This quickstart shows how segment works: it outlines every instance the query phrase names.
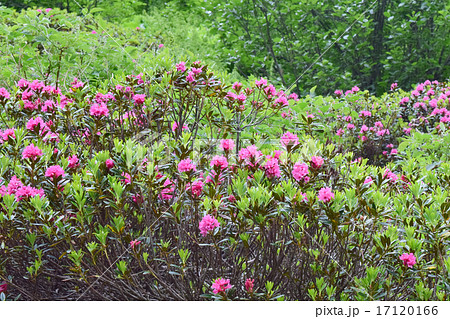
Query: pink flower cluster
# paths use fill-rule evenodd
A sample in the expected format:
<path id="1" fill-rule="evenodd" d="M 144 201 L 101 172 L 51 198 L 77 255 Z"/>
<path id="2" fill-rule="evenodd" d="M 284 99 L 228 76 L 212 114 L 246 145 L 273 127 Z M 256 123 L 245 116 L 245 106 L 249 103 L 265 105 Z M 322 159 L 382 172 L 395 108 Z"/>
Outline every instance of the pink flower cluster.
<path id="1" fill-rule="evenodd" d="M 226 152 L 226 153 L 232 151 L 230 150 L 234 149 L 235 145 L 234 141 L 231 139 L 222 139 L 220 142 L 220 149 Z"/>
<path id="2" fill-rule="evenodd" d="M 174 122 L 172 126 L 172 131 L 175 132 L 178 128 L 179 126 L 177 122 Z M 184 125 L 182 126 L 182 130 L 188 130 L 188 126 Z"/>
<path id="3" fill-rule="evenodd" d="M 319 156 L 312 156 L 310 161 L 311 165 L 312 168 L 317 170 L 318 168 L 319 170 L 324 163 L 324 162 L 323 158 Z"/>
<path id="4" fill-rule="evenodd" d="M 22 153 L 22 158 L 25 159 L 30 159 L 34 161 L 36 161 L 39 156 L 40 158 L 43 154 L 42 150 L 41 150 L 33 144 L 31 144 L 24 148 L 24 149 Z"/>
<path id="5" fill-rule="evenodd" d="M 225 293 L 226 291 L 227 290 L 232 288 L 232 286 L 229 279 L 228 279 L 219 278 L 215 280 L 212 285 L 213 293 L 216 294 Z"/>
<path id="6" fill-rule="evenodd" d="M 30 186 L 26 186 L 14 175 L 11 179 L 7 186 L 0 186 L 0 197 L 6 195 L 14 195 L 17 201 L 30 198 L 38 195 L 43 198 L 45 192 L 41 189 L 37 189 Z"/>
<path id="7" fill-rule="evenodd" d="M 274 158 L 270 158 L 266 163 L 264 166 L 265 171 L 268 178 L 279 177 L 281 177 L 281 173 L 278 162 L 278 159 Z"/>
<path id="8" fill-rule="evenodd" d="M 292 146 L 299 144 L 299 139 L 297 135 L 289 132 L 285 132 L 281 137 L 281 144 L 286 147 L 289 145 Z"/>
<path id="9" fill-rule="evenodd" d="M 135 94 L 133 97 L 133 99 L 137 105 L 141 105 L 144 104 L 146 96 L 145 94 Z"/>
<path id="10" fill-rule="evenodd" d="M 218 228 L 220 225 L 218 221 L 215 217 L 208 214 L 202 218 L 202 219 L 199 224 L 200 232 L 203 237 L 207 236 L 208 233 L 216 228 Z"/>
<path id="11" fill-rule="evenodd" d="M 204 184 L 201 180 L 197 180 L 193 182 L 191 183 L 193 184 L 189 183 L 186 186 L 186 191 L 191 191 L 194 196 L 198 197 L 202 194 L 203 190 Z"/>
<path id="12" fill-rule="evenodd" d="M 227 168 L 228 166 L 228 162 L 226 157 L 217 155 L 216 157 L 215 155 L 211 161 L 210 166 L 216 169 L 222 170 Z"/>
<path id="13" fill-rule="evenodd" d="M 183 159 L 185 160 L 181 160 L 178 165 L 178 170 L 180 173 L 185 172 L 195 172 L 196 168 L 196 165 L 189 159 Z"/>
<path id="14" fill-rule="evenodd" d="M 173 195 L 175 190 L 175 186 L 172 180 L 168 179 L 166 179 L 163 185 L 163 189 L 161 190 L 160 197 L 161 198 L 164 200 L 169 200 L 173 198 Z"/>
<path id="15" fill-rule="evenodd" d="M 13 128 L 9 128 L 11 129 L 6 129 L 6 130 L 2 132 L 0 130 L 0 137 L 1 135 L 0 144 L 3 144 L 4 141 L 8 141 L 10 137 L 11 138 L 14 139 L 16 138 L 15 133 L 15 129 Z"/>
<path id="16" fill-rule="evenodd" d="M 310 178 L 306 175 L 308 175 L 309 171 L 308 165 L 299 161 L 295 163 L 293 169 L 292 173 L 295 180 L 299 181 L 303 180 L 304 182 L 308 182 Z"/>
<path id="17" fill-rule="evenodd" d="M 53 181 L 58 178 L 65 175 L 65 173 L 62 167 L 58 165 L 52 165 L 54 166 L 50 166 L 46 171 L 45 176 L 48 177 Z"/>
<path id="18" fill-rule="evenodd" d="M 90 109 L 90 115 L 98 117 L 107 116 L 109 115 L 109 111 L 106 105 L 107 104 L 102 103 L 98 104 L 99 103 L 93 103 Z"/>
<path id="19" fill-rule="evenodd" d="M 326 203 L 331 201 L 332 198 L 333 200 L 335 196 L 331 189 L 332 188 L 326 187 L 319 189 L 318 197 L 319 201 L 325 202 Z"/>
<path id="20" fill-rule="evenodd" d="M 74 168 L 78 166 L 79 166 L 79 160 L 77 156 L 75 155 L 71 156 L 69 156 L 68 159 L 69 164 L 68 165 L 69 168 Z"/>
<path id="21" fill-rule="evenodd" d="M 390 180 L 390 182 L 395 183 L 398 179 L 398 175 L 397 175 L 394 173 L 389 170 L 391 169 L 386 169 L 383 175 L 383 178 L 386 178 Z"/>
<path id="22" fill-rule="evenodd" d="M 246 278 L 245 284 L 245 288 L 247 292 L 251 294 L 252 292 L 253 294 L 254 284 L 254 279 L 248 278 L 247 280 Z"/>
<path id="23" fill-rule="evenodd" d="M 83 88 L 85 84 L 84 83 L 80 81 L 75 77 L 73 81 L 72 83 L 71 81 L 71 85 L 73 89 Z"/>
<path id="24" fill-rule="evenodd" d="M 115 163 L 114 162 L 112 159 L 107 159 L 105 162 L 105 164 L 107 168 L 108 169 L 109 169 L 113 168 Z"/>
<path id="25" fill-rule="evenodd" d="M 132 240 L 131 242 L 130 240 L 130 246 L 133 250 L 134 249 L 139 245 L 141 244 L 141 241 L 136 240 Z"/>
<path id="26" fill-rule="evenodd" d="M 262 152 L 258 151 L 256 146 L 254 145 L 252 145 L 245 148 L 242 148 L 239 152 L 239 160 L 243 161 L 244 159 L 248 164 L 252 161 L 253 161 L 257 162 L 260 158 L 262 156 Z"/>
<path id="27" fill-rule="evenodd" d="M 10 98 L 10 93 L 3 87 L 1 87 L 0 90 L 0 95 L 1 99 L 5 99 L 5 100 Z"/>
<path id="28" fill-rule="evenodd" d="M 404 265 L 410 268 L 412 268 L 416 263 L 416 258 L 413 253 L 408 253 L 410 254 L 405 253 L 400 256 L 400 260 L 402 260 Z"/>
<path id="29" fill-rule="evenodd" d="M 128 173 L 122 172 L 121 176 L 125 178 L 120 180 L 122 181 L 120 182 L 122 182 L 126 185 L 131 184 L 131 175 Z"/>

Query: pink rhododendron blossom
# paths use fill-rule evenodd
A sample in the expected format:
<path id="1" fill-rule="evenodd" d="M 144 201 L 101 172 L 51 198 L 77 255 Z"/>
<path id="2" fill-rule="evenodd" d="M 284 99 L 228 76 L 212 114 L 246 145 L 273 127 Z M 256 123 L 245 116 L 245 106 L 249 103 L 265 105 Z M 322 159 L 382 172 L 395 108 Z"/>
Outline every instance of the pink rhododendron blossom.
<path id="1" fill-rule="evenodd" d="M 22 153 L 22 158 L 25 159 L 30 159 L 34 161 L 36 161 L 39 156 L 40 158 L 43 154 L 42 150 L 41 150 L 33 144 L 31 144 L 24 148 L 24 149 Z"/>
<path id="2" fill-rule="evenodd" d="M 336 132 L 337 137 L 338 136 L 342 136 L 344 132 L 342 129 L 338 129 Z"/>
<path id="3" fill-rule="evenodd" d="M 304 163 L 300 162 L 296 162 L 294 165 L 292 173 L 294 178 L 298 181 L 299 181 L 305 178 L 309 172 L 308 165 Z"/>
<path id="4" fill-rule="evenodd" d="M 416 263 L 416 258 L 413 253 L 408 253 L 410 254 L 404 253 L 399 257 L 403 262 L 404 265 L 410 268 L 412 268 Z"/>
<path id="5" fill-rule="evenodd" d="M 42 106 L 41 105 L 41 110 L 42 112 L 46 112 L 53 111 L 55 104 L 52 100 L 47 100 L 47 102 L 46 100 Z"/>
<path id="6" fill-rule="evenodd" d="M 409 102 L 410 101 L 409 97 L 405 97 L 401 99 L 399 103 L 401 105 L 403 105 Z"/>
<path id="7" fill-rule="evenodd" d="M 364 110 L 360 112 L 359 116 L 362 117 L 371 117 L 371 115 L 372 115 L 370 111 L 368 111 Z"/>
<path id="8" fill-rule="evenodd" d="M 170 179 L 166 179 L 163 185 L 164 188 L 161 191 L 160 197 L 165 200 L 170 200 L 172 197 L 173 199 L 173 195 L 175 188 L 174 183 Z"/>
<path id="9" fill-rule="evenodd" d="M 242 94 L 242 93 L 238 95 L 237 98 L 238 103 L 242 103 L 241 104 L 245 102 L 247 97 L 246 98 L 245 94 Z"/>
<path id="10" fill-rule="evenodd" d="M 226 151 L 224 152 L 229 152 L 234 149 L 235 145 L 234 140 L 230 139 L 222 139 L 220 142 L 220 149 Z"/>
<path id="11" fill-rule="evenodd" d="M 85 84 L 84 83 L 80 81 L 75 77 L 73 81 L 72 83 L 71 81 L 71 87 L 75 89 L 84 87 Z M 44 88 L 44 91 L 46 91 L 46 88 Z"/>
<path id="12" fill-rule="evenodd" d="M 214 168 L 217 168 L 222 170 L 227 168 L 228 166 L 228 162 L 226 157 L 217 155 L 216 157 L 215 155 L 211 161 L 210 166 Z"/>
<path id="13" fill-rule="evenodd" d="M 246 160 L 248 161 L 253 160 L 257 160 L 261 157 L 262 153 L 263 152 L 258 151 L 256 146 L 254 145 L 252 145 L 245 148 L 242 148 L 239 152 L 239 159 L 242 160 Z"/>
<path id="14" fill-rule="evenodd" d="M 297 135 L 289 132 L 285 132 L 281 137 L 281 141 L 280 139 L 281 144 L 285 146 L 286 147 L 289 145 L 293 146 L 299 144 L 299 139 Z"/>
<path id="15" fill-rule="evenodd" d="M 369 176 L 365 178 L 367 179 L 364 180 L 364 184 L 371 184 L 373 181 L 373 179 Z"/>
<path id="16" fill-rule="evenodd" d="M 193 74 L 197 75 L 202 73 L 202 68 L 192 68 L 191 70 Z"/>
<path id="17" fill-rule="evenodd" d="M 247 280 L 246 278 L 245 284 L 245 288 L 248 293 L 253 293 L 254 283 L 254 279 L 248 278 Z"/>
<path id="18" fill-rule="evenodd" d="M 230 285 L 230 281 L 229 279 L 217 278 L 212 285 L 213 293 L 216 294 L 225 293 L 228 289 L 232 288 L 232 285 Z"/>
<path id="19" fill-rule="evenodd" d="M 29 86 L 32 91 L 33 89 L 33 91 L 37 92 L 41 91 L 44 87 L 45 86 L 44 83 L 38 80 L 33 80 L 35 81 L 31 82 Z"/>
<path id="20" fill-rule="evenodd" d="M 279 167 L 278 160 L 275 158 L 273 158 L 266 162 L 266 163 L 264 166 L 265 171 L 268 178 L 279 177 L 281 177 L 281 172 Z"/>
<path id="21" fill-rule="evenodd" d="M 134 194 L 136 195 L 132 195 L 132 198 L 133 202 L 134 202 L 139 205 L 143 203 L 143 199 L 141 195 L 139 194 Z"/>
<path id="22" fill-rule="evenodd" d="M 292 93 L 286 98 L 289 100 L 299 101 L 298 95 L 296 93 Z"/>
<path id="23" fill-rule="evenodd" d="M 362 125 L 360 132 L 362 135 L 365 131 L 366 132 L 370 129 L 365 125 Z"/>
<path id="24" fill-rule="evenodd" d="M 133 100 L 134 100 L 136 104 L 140 105 L 144 104 L 146 96 L 145 94 L 136 94 L 133 96 Z"/>
<path id="25" fill-rule="evenodd" d="M 271 84 L 269 84 L 265 89 L 264 87 L 264 91 L 268 97 L 275 96 L 277 93 L 276 88 Z"/>
<path id="26" fill-rule="evenodd" d="M 0 97 L 4 99 L 9 99 L 10 97 L 10 93 L 3 87 L 1 87 L 0 90 Z"/>
<path id="27" fill-rule="evenodd" d="M 174 122 L 172 126 L 172 131 L 175 132 L 178 128 L 179 126 L 177 122 Z M 182 130 L 188 130 L 188 126 L 184 125 L 183 124 Z"/>
<path id="28" fill-rule="evenodd" d="M 342 96 L 343 95 L 343 91 L 341 90 L 335 90 L 334 93 L 338 98 Z"/>
<path id="29" fill-rule="evenodd" d="M 318 197 L 319 201 L 326 202 L 332 201 L 330 200 L 335 198 L 333 197 L 335 196 L 331 189 L 332 188 L 326 187 L 319 189 Z"/>
<path id="30" fill-rule="evenodd" d="M 192 71 L 190 72 L 189 72 L 187 77 L 186 78 L 187 81 L 191 83 L 195 81 L 195 75 Z"/>
<path id="31" fill-rule="evenodd" d="M 9 129 L 4 130 L 1 136 L 4 141 L 8 141 L 9 138 L 13 138 L 14 139 L 16 138 L 15 133 L 15 129 L 13 128 Z"/>
<path id="32" fill-rule="evenodd" d="M 282 97 L 277 98 L 274 102 L 275 105 L 281 108 L 282 107 L 288 106 L 289 104 L 287 98 L 284 96 L 280 96 Z"/>
<path id="33" fill-rule="evenodd" d="M 14 175 L 11 179 L 8 185 L 7 189 L 7 193 L 10 195 L 15 194 L 20 188 L 24 186 L 22 182 Z"/>
<path id="34" fill-rule="evenodd" d="M 234 101 L 238 99 L 237 93 L 236 95 L 234 92 L 229 91 L 225 97 L 230 101 L 232 101 L 230 102 Z"/>
<path id="35" fill-rule="evenodd" d="M 199 224 L 200 232 L 203 237 L 207 236 L 208 233 L 216 228 L 218 228 L 220 225 L 216 218 L 215 217 L 208 214 L 202 218 L 202 219 Z"/>
<path id="36" fill-rule="evenodd" d="M 109 169 L 113 168 L 115 164 L 113 160 L 111 159 L 107 159 L 105 162 L 107 169 Z"/>
<path id="37" fill-rule="evenodd" d="M 200 196 L 203 191 L 204 184 L 201 180 L 197 180 L 193 182 L 191 183 L 193 184 L 189 183 L 186 186 L 186 190 L 188 191 L 192 191 L 192 194 L 197 197 Z"/>
<path id="38" fill-rule="evenodd" d="M 17 86 L 23 89 L 27 87 L 28 87 L 29 83 L 30 84 L 27 80 L 22 78 L 22 79 L 19 80 L 17 84 Z"/>
<path id="39" fill-rule="evenodd" d="M 15 194 L 17 201 L 20 201 L 26 199 L 31 198 L 37 195 L 42 198 L 43 196 L 44 198 L 44 191 L 41 189 L 37 189 L 33 187 L 29 186 L 23 186 L 19 188 Z"/>
<path id="40" fill-rule="evenodd" d="M 8 285 L 7 287 L 7 283 L 3 283 L 1 284 L 0 285 L 0 293 L 6 293 Z"/>
<path id="41" fill-rule="evenodd" d="M 350 130 L 351 130 L 355 128 L 354 124 L 349 123 L 347 126 L 347 129 Z"/>
<path id="42" fill-rule="evenodd" d="M 323 165 L 324 161 L 322 157 L 318 156 L 312 156 L 310 161 L 312 169 L 318 169 Z"/>
<path id="43" fill-rule="evenodd" d="M 50 166 L 46 171 L 45 176 L 50 178 L 52 181 L 57 178 L 65 175 L 65 173 L 62 167 L 58 165 L 53 165 L 55 166 Z"/>
<path id="44" fill-rule="evenodd" d="M 44 126 L 45 128 L 45 124 L 41 117 L 37 116 L 36 118 L 32 118 L 27 122 L 26 127 L 28 130 L 33 131 L 37 127 L 41 128 L 41 130 Z"/>
<path id="45" fill-rule="evenodd" d="M 160 49 L 164 47 L 164 44 L 160 44 L 159 43 L 158 48 L 160 48 Z"/>
<path id="46" fill-rule="evenodd" d="M 178 165 L 178 170 L 180 173 L 185 172 L 191 172 L 191 171 L 195 172 L 196 168 L 196 165 L 189 159 L 183 159 L 185 160 L 181 160 Z"/>
<path id="47" fill-rule="evenodd" d="M 69 156 L 68 159 L 69 164 L 68 165 L 69 168 L 74 168 L 78 166 L 79 166 L 79 160 L 77 156 L 75 155 L 71 156 Z"/>
<path id="48" fill-rule="evenodd" d="M 109 115 L 109 111 L 106 105 L 107 104 L 101 103 L 102 104 L 93 103 L 90 109 L 90 114 L 93 116 L 99 117 L 103 116 L 107 116 Z"/>
<path id="49" fill-rule="evenodd" d="M 177 71 L 183 72 L 187 71 L 186 70 L 185 62 L 183 61 L 181 62 L 177 64 L 176 63 L 176 67 Z"/>
<path id="50" fill-rule="evenodd" d="M 388 179 L 393 183 L 395 183 L 398 179 L 398 175 L 397 175 L 394 173 L 389 170 L 391 169 L 386 169 L 383 175 L 383 178 L 387 178 Z"/>
<path id="51" fill-rule="evenodd" d="M 132 240 L 131 242 L 130 240 L 130 246 L 133 250 L 134 249 L 139 245 L 141 244 L 141 241 L 136 240 Z"/>
<path id="52" fill-rule="evenodd" d="M 240 91 L 242 87 L 242 83 L 238 82 L 234 82 L 232 86 L 232 89 L 236 91 L 238 94 L 239 92 Z"/>
<path id="53" fill-rule="evenodd" d="M 125 178 L 120 180 L 120 181 L 124 183 L 126 185 L 130 184 L 131 182 L 131 175 L 128 173 L 122 172 L 121 176 Z"/>
<path id="54" fill-rule="evenodd" d="M 267 81 L 266 79 L 261 78 L 260 80 L 256 80 L 255 83 L 255 84 L 257 87 L 261 87 L 266 86 L 268 82 Z"/>
<path id="55" fill-rule="evenodd" d="M 391 90 L 392 91 L 393 91 L 398 88 L 398 83 L 392 83 L 390 88 Z"/>
<path id="56" fill-rule="evenodd" d="M 394 155 L 398 153 L 397 149 L 393 148 L 394 149 L 391 149 L 390 155 Z"/>

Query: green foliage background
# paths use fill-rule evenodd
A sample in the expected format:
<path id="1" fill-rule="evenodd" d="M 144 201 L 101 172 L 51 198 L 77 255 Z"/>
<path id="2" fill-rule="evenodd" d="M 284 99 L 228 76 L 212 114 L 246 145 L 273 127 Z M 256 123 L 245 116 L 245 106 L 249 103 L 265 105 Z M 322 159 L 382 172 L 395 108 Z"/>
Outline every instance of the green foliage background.
<path id="1" fill-rule="evenodd" d="M 101 19 L 129 29 L 139 27 L 146 30 L 146 34 L 160 39 L 169 46 L 174 57 L 196 57 L 206 59 L 220 70 L 232 73 L 235 78 L 246 78 L 253 75 L 266 77 L 277 84 L 287 87 L 295 83 L 296 93 L 307 93 L 312 87 L 317 86 L 317 92 L 323 94 L 332 92 L 337 88 L 345 89 L 358 85 L 378 94 L 387 90 L 392 82 L 398 82 L 401 87 L 408 88 L 424 79 L 446 80 L 450 75 L 450 31 L 449 20 L 450 4 L 444 1 L 432 0 L 360 0 L 326 0 L 290 1 L 270 0 L 196 0 L 192 1 L 180 0 L 165 1 L 159 0 L 62 0 L 25 1 L 7 0 L 0 3 L 18 10 L 30 8 L 58 8 L 84 16 L 88 13 L 94 14 L 95 20 Z M 346 31 L 340 40 L 333 43 Z M 318 59 L 317 63 L 310 67 Z"/>

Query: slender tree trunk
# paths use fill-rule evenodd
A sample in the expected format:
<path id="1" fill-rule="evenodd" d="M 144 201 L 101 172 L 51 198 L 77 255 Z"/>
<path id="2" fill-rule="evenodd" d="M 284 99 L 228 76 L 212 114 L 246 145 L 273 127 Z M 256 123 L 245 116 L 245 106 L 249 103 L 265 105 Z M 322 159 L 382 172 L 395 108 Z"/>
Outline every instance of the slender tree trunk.
<path id="1" fill-rule="evenodd" d="M 381 63 L 383 51 L 384 39 L 383 31 L 385 18 L 384 13 L 385 12 L 388 0 L 378 0 L 377 10 L 375 13 L 374 19 L 375 25 L 372 36 L 372 45 L 373 49 L 372 56 L 372 61 L 373 65 L 368 83 L 370 85 L 374 87 L 375 91 L 377 90 L 377 84 L 381 76 Z"/>

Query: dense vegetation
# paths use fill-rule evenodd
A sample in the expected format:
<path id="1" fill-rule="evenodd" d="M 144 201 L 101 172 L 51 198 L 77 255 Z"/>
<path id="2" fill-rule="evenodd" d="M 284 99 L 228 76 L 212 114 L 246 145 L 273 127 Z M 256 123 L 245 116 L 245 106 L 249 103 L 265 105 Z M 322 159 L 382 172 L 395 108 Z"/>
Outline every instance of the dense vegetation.
<path id="1" fill-rule="evenodd" d="M 413 70 L 425 76 L 412 87 L 391 83 L 385 93 L 376 95 L 351 83 L 348 77 L 341 87 L 321 75 L 305 75 L 304 82 L 309 94 L 298 96 L 260 77 L 239 78 L 237 74 L 223 72 L 228 64 L 221 61 L 230 43 L 223 43 L 218 51 L 215 42 L 230 35 L 212 32 L 194 18 L 204 15 L 204 9 L 187 13 L 175 5 L 190 10 L 191 2 L 175 1 L 163 9 L 160 3 L 124 1 L 138 12 L 145 10 L 153 14 L 127 15 L 119 26 L 102 8 L 103 1 L 79 2 L 90 10 L 75 10 L 72 1 L 48 1 L 48 5 L 60 4 L 64 8 L 16 10 L 2 7 L 0 94 L 0 299 L 12 300 L 442 300 L 450 300 L 450 200 L 448 186 L 450 179 L 449 123 L 450 119 L 450 84 L 440 72 L 436 80 L 427 79 L 425 68 Z M 252 69 L 277 79 L 273 65 L 266 69 Z M 169 12 L 175 13 L 177 23 L 162 23 Z M 346 73 L 338 67 L 331 74 Z M 38 4 L 30 0 L 26 6 Z"/>
<path id="2" fill-rule="evenodd" d="M 331 94 L 335 87 L 348 87 L 359 85 L 379 95 L 386 91 L 391 83 L 396 82 L 402 87 L 408 88 L 426 78 L 436 78 L 447 79 L 450 75 L 450 30 L 449 21 L 450 4 L 445 1 L 431 0 L 363 0 L 359 1 L 345 0 L 320 1 L 238 0 L 229 1 L 205 0 L 173 0 L 169 1 L 157 0 L 138 1 L 134 0 L 119 1 L 93 0 L 27 0 L 23 1 L 7 0 L 4 4 L 19 9 L 37 6 L 63 9 L 80 14 L 90 12 L 111 22 L 119 22 L 125 26 L 129 21 L 137 27 L 137 22 L 147 23 L 150 16 L 154 27 L 149 30 L 152 34 L 161 34 L 170 38 L 175 34 L 176 40 L 169 42 L 196 54 L 204 55 L 203 49 L 211 59 L 246 78 L 253 75 L 266 77 L 277 85 L 287 87 L 294 85 L 295 92 L 304 94 L 317 85 L 317 93 Z"/>

